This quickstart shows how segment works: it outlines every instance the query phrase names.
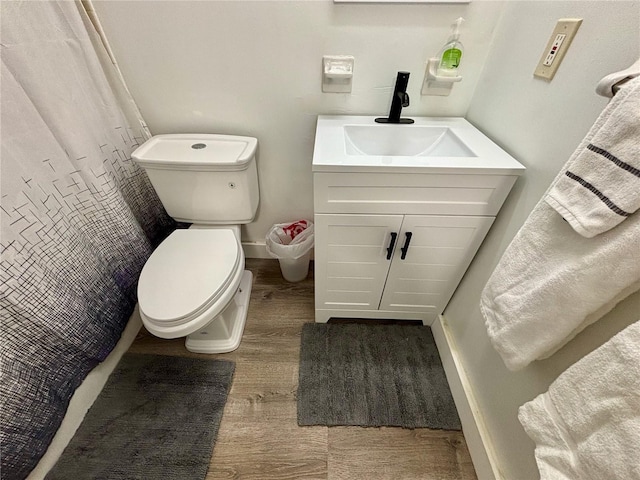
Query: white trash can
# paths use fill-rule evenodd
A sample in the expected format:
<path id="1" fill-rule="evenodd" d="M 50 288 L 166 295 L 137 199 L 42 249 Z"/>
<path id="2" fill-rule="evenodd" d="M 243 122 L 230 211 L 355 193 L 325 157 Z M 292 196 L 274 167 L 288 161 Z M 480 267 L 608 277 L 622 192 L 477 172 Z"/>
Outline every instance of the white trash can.
<path id="1" fill-rule="evenodd" d="M 290 282 L 298 282 L 304 280 L 308 274 L 311 251 L 314 241 L 314 227 L 312 221 L 301 220 L 296 222 L 279 224 L 274 225 L 269 231 L 265 240 L 267 251 L 271 256 L 278 259 L 284 279 Z"/>
<path id="2" fill-rule="evenodd" d="M 297 259 L 288 259 L 280 258 L 278 259 L 283 277 L 286 280 L 290 282 L 298 282 L 303 280 L 308 276 L 311 251 L 309 251 L 301 257 Z"/>

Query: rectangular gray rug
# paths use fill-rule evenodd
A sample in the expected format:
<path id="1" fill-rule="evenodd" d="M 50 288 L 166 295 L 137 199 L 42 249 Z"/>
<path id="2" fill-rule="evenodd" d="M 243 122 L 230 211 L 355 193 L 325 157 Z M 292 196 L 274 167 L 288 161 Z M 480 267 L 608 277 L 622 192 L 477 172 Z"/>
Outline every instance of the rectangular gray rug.
<path id="1" fill-rule="evenodd" d="M 204 479 L 208 468 L 235 367 L 234 362 L 157 355 L 125 354 L 108 381 L 58 462 L 45 478 L 51 480 L 97 479 L 106 480 L 161 479 L 165 480 Z"/>
<path id="2" fill-rule="evenodd" d="M 298 395 L 298 424 L 302 426 L 316 425 L 377 427 L 382 426 L 460 430 L 461 426 L 430 327 L 418 325 L 349 324 L 305 324 L 302 331 Z"/>

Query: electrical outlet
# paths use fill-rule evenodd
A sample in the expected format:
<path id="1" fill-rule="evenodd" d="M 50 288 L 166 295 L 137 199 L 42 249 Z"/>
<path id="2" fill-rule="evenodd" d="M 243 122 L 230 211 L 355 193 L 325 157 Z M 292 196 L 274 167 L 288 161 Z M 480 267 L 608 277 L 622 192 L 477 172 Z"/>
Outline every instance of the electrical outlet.
<path id="1" fill-rule="evenodd" d="M 583 19 L 559 19 L 553 31 L 545 49 L 534 72 L 534 76 L 550 80 L 553 78 L 569 47 L 579 28 Z"/>

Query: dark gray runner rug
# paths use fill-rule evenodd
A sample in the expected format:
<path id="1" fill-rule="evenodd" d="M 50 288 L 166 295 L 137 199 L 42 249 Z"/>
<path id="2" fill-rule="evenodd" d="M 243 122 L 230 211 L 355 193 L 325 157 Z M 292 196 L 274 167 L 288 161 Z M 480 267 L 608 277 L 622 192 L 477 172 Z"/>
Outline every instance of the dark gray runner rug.
<path id="1" fill-rule="evenodd" d="M 234 362 L 153 355 L 125 354 L 59 460 L 46 478 L 50 480 L 113 479 L 188 480 L 205 478 L 235 368 Z"/>
<path id="2" fill-rule="evenodd" d="M 384 426 L 460 430 L 461 426 L 430 327 L 416 325 L 318 324 L 304 324 L 302 333 L 298 395 L 298 424 L 302 426 L 310 425 L 379 427 Z"/>

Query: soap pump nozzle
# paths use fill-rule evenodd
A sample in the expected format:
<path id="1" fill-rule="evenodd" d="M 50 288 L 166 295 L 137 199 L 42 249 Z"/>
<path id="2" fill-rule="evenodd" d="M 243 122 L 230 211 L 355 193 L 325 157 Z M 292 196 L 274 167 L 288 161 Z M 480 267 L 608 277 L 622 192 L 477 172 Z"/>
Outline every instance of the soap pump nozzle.
<path id="1" fill-rule="evenodd" d="M 460 37 L 460 28 L 461 24 L 465 21 L 463 17 L 459 17 L 452 25 L 451 24 L 452 28 L 451 40 L 458 40 Z"/>

